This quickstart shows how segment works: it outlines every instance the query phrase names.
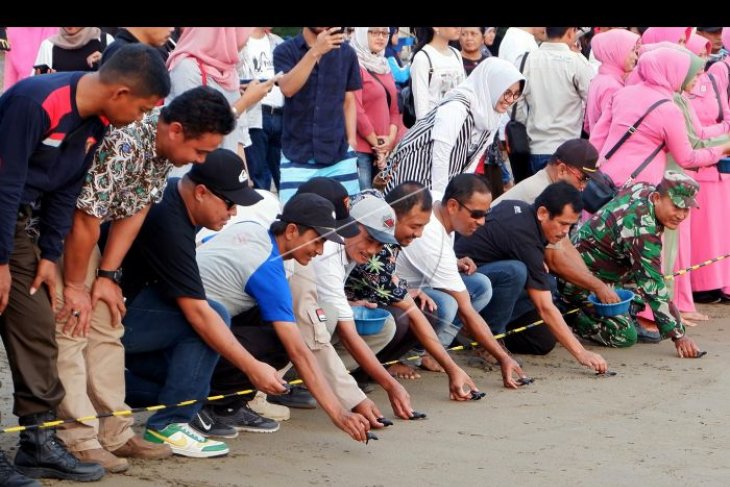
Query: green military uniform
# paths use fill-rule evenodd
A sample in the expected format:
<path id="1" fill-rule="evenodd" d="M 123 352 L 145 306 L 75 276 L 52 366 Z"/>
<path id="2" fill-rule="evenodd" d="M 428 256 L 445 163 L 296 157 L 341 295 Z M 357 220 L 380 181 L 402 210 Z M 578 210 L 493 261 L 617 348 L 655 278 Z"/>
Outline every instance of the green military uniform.
<path id="1" fill-rule="evenodd" d="M 630 314 L 611 317 L 602 317 L 595 315 L 587 304 L 588 291 L 566 282 L 563 287 L 563 298 L 571 304 L 583 307 L 573 321 L 574 330 L 581 336 L 610 347 L 628 347 L 637 342 L 635 311 L 648 305 L 651 309 L 662 337 L 684 335 L 684 330 L 678 310 L 671 302 L 671 298 L 663 277 L 661 263 L 663 226 L 656 218 L 654 205 L 648 197 L 658 189 L 646 183 L 637 183 L 621 191 L 618 196 L 601 209 L 576 232 L 572 240 L 590 271 L 604 282 L 632 290 L 636 293 L 635 301 L 639 306 L 633 306 Z M 661 184 L 667 191 L 673 203 L 681 208 L 697 205 L 693 198 L 699 187 L 694 180 L 678 172 L 668 171 Z"/>

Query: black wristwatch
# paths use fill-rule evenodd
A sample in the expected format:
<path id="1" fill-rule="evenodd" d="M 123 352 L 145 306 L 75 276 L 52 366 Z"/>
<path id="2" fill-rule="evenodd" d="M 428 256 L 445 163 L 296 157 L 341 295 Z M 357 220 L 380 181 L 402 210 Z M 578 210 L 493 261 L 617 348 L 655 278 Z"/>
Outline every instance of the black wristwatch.
<path id="1" fill-rule="evenodd" d="M 122 268 L 112 271 L 108 270 L 104 270 L 99 268 L 96 272 L 96 277 L 102 277 L 110 279 L 116 283 L 117 285 L 121 285 L 122 276 L 123 276 Z"/>

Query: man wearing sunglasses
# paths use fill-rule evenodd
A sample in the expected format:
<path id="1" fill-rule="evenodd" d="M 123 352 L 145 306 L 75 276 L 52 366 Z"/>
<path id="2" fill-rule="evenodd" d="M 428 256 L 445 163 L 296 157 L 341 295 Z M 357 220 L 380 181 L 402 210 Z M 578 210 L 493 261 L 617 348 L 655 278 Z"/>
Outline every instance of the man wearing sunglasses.
<path id="1" fill-rule="evenodd" d="M 518 318 L 536 310 L 547 326 L 534 328 L 504 340 L 508 350 L 519 353 L 548 354 L 558 340 L 579 362 L 601 373 L 607 370 L 607 363 L 600 355 L 587 351 L 572 333 L 552 299 L 555 283 L 545 265 L 545 249 L 548 244 L 556 244 L 567 236 L 570 227 L 577 222 L 583 207 L 580 192 L 566 181 L 559 181 L 548 186 L 537 198 L 533 204 L 507 199 L 488 213 L 485 224 L 472 236 L 460 239 L 455 245 L 456 255 L 471 257 L 479 267 L 478 272 L 494 278 L 495 290 L 493 298 L 483 312 L 490 320 L 493 333 L 505 333 L 514 322 L 511 317 Z M 505 282 L 510 283 L 516 287 L 508 287 Z"/>
<path id="2" fill-rule="evenodd" d="M 484 179 L 474 174 L 459 174 L 449 182 L 441 199 L 433 204 L 433 212 L 429 222 L 424 228 L 422 237 L 415 240 L 401 251 L 397 258 L 396 273 L 399 279 L 408 281 L 408 288 L 419 288 L 437 303 L 439 316 L 450 312 L 450 319 L 440 318 L 435 330 L 442 345 L 449 345 L 463 325 L 471 336 L 498 361 L 501 368 L 505 387 L 517 388 L 519 379 L 526 377 L 519 365 L 495 340 L 486 322 L 479 313 L 489 303 L 492 293 L 491 284 L 486 276 L 476 273 L 476 266 L 470 258 L 457 259 L 454 249 L 455 232 L 463 237 L 471 235 L 484 224 L 486 214 L 491 202 L 491 192 Z"/>
<path id="3" fill-rule="evenodd" d="M 241 158 L 230 150 L 216 149 L 208 154 L 203 164 L 196 164 L 182 179 L 170 178 L 161 202 L 153 206 L 123 263 L 124 273 L 121 285 L 127 300 L 127 313 L 123 320 L 125 331 L 122 341 L 125 349 L 127 396 L 130 405 L 173 404 L 178 402 L 207 396 L 214 368 L 221 355 L 250 377 L 257 389 L 273 394 L 285 392 L 285 388 L 275 369 L 254 359 L 239 343 L 230 330 L 230 316 L 223 305 L 207 298 L 196 259 L 195 235 L 199 227 L 220 230 L 237 210 L 236 205 L 250 206 L 263 198 L 248 186 L 248 177 Z M 175 454 L 197 458 L 221 456 L 229 453 L 226 443 L 205 439 L 187 426 L 200 409 L 201 403 L 188 406 L 161 410 L 149 417 L 144 437 L 146 441 L 169 445 Z"/>

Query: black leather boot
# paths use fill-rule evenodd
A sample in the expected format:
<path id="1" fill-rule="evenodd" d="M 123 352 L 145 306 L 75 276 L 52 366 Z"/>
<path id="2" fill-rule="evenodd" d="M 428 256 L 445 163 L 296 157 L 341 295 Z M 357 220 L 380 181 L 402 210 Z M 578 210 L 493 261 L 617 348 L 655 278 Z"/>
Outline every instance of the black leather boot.
<path id="1" fill-rule="evenodd" d="M 5 487 L 41 487 L 41 484 L 37 481 L 22 474 L 11 464 L 5 455 L 4 452 L 0 451 L 0 486 Z"/>
<path id="2" fill-rule="evenodd" d="M 103 467 L 94 463 L 82 463 L 62 446 L 56 437 L 54 428 L 44 428 L 21 431 L 20 436 L 19 449 L 15 458 L 15 466 L 23 473 L 34 478 L 53 478 L 80 481 L 91 481 L 98 480 L 104 476 L 105 472 Z M 55 415 L 52 411 L 19 417 L 20 426 L 33 425 L 49 421 L 55 420 Z"/>

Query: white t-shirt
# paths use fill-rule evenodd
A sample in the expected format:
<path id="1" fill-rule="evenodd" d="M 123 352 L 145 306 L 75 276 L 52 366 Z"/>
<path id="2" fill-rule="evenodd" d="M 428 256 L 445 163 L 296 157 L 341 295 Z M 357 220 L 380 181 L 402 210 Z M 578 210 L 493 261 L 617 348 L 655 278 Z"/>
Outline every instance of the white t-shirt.
<path id="1" fill-rule="evenodd" d="M 508 190 L 492 202 L 491 207 L 493 207 L 505 200 L 516 200 L 528 203 L 533 204 L 538 195 L 542 193 L 552 182 L 547 173 L 547 169 L 545 167 L 530 177 L 525 179 L 517 184 L 512 188 Z"/>
<path id="2" fill-rule="evenodd" d="M 268 80 L 274 77 L 275 75 L 271 42 L 268 36 L 264 35 L 261 39 L 249 38 L 243 52 L 250 66 L 255 78 Z M 284 98 L 278 86 L 274 85 L 269 93 L 262 99 L 261 104 L 276 107 L 282 107 L 284 103 Z"/>
<path id="3" fill-rule="evenodd" d="M 196 234 L 196 245 L 199 245 L 218 233 L 242 221 L 253 221 L 259 223 L 268 229 L 276 219 L 277 214 L 281 213 L 283 206 L 277 197 L 271 192 L 261 189 L 254 190 L 264 198 L 255 204 L 248 206 L 237 206 L 237 214 L 231 218 L 220 231 L 203 228 Z"/>
<path id="4" fill-rule="evenodd" d="M 429 287 L 459 292 L 467 289 L 458 271 L 457 258 L 454 251 L 454 232 L 449 234 L 433 212 L 429 222 L 425 227 L 422 237 L 414 240 L 409 246 L 403 248 L 397 259 L 396 268 L 396 275 L 401 279 L 406 279 L 409 289 L 424 287 Z"/>
<path id="5" fill-rule="evenodd" d="M 428 53 L 428 57 L 419 51 L 415 56 L 411 68 L 411 72 L 416 118 L 421 119 L 443 99 L 446 94 L 466 79 L 461 55 L 456 49 L 448 47 L 448 51 L 444 54 L 427 44 L 422 50 Z M 429 58 L 433 71 L 429 85 Z"/>
<path id="6" fill-rule="evenodd" d="M 334 306 L 338 314 L 337 321 L 354 321 L 353 313 L 345 294 L 344 287 L 346 279 L 357 263 L 350 261 L 344 246 L 330 241 L 326 241 L 322 255 L 313 259 L 312 264 L 316 276 L 317 292 L 320 301 Z"/>

